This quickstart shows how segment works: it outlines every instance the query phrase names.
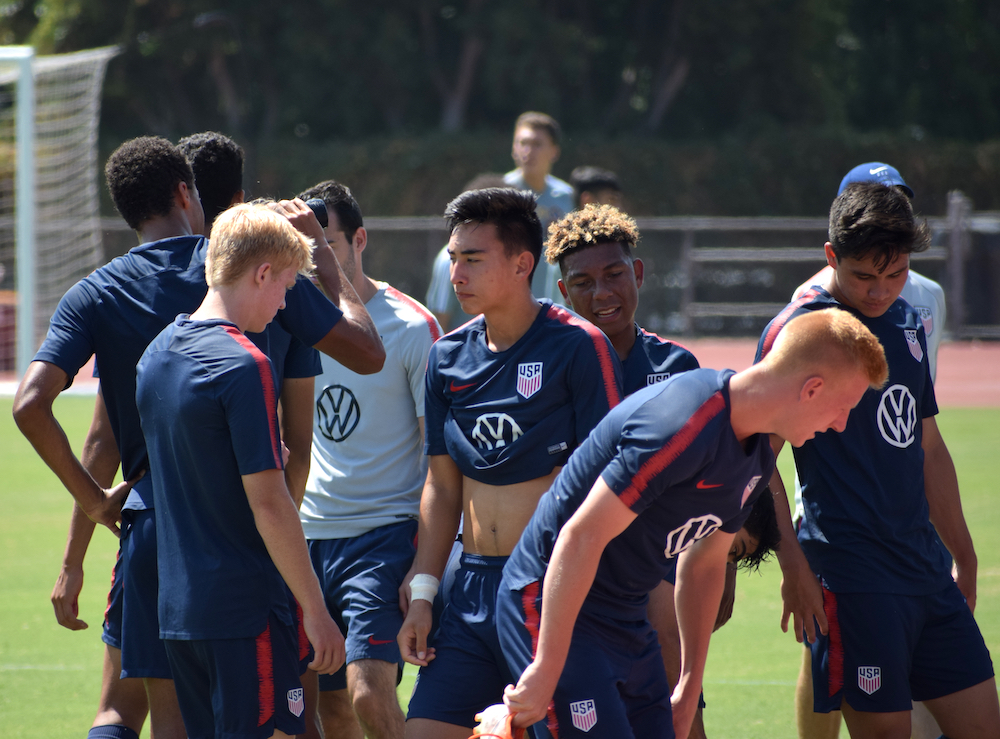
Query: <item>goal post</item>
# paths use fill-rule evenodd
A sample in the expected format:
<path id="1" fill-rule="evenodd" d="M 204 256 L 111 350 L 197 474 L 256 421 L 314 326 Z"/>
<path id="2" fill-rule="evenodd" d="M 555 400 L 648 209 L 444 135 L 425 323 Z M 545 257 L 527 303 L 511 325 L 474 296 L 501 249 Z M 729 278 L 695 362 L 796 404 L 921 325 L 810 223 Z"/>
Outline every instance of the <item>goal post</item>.
<path id="1" fill-rule="evenodd" d="M 31 47 L 0 47 L 0 312 L 0 354 L 0 360 L 17 357 L 12 368 L 22 377 L 43 338 L 55 306 L 68 288 L 103 262 L 99 210 L 97 143 L 101 88 L 107 64 L 119 51 L 114 47 L 50 56 L 36 56 Z M 12 334 L 16 334 L 15 347 L 1 345 Z"/>

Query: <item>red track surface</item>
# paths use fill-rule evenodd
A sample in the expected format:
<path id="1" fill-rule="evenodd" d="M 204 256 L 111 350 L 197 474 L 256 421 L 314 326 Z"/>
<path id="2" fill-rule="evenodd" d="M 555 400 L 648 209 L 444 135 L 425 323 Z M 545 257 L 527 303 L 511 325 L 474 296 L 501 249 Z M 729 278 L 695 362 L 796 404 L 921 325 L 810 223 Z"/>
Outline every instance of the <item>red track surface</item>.
<path id="1" fill-rule="evenodd" d="M 936 390 L 938 404 L 943 407 L 983 407 L 1000 408 L 1000 342 L 947 342 L 942 344 L 939 351 Z M 681 342 L 694 353 L 703 367 L 745 369 L 751 365 L 756 347 L 756 341 L 749 339 L 695 339 Z M 73 387 L 82 390 L 96 387 L 96 381 L 92 377 L 92 370 L 89 364 L 78 374 Z M 0 373 L 0 386 L 15 381 L 14 373 Z"/>

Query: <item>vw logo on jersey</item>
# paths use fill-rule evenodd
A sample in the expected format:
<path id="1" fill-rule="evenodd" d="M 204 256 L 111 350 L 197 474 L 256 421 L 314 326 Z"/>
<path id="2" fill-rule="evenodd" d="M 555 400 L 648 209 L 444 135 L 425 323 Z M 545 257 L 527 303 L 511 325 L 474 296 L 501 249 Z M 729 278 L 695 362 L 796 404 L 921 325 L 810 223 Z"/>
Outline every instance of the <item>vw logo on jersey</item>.
<path id="1" fill-rule="evenodd" d="M 909 389 L 904 385 L 896 384 L 885 390 L 880 400 L 877 412 L 877 424 L 884 439 L 893 446 L 900 448 L 905 448 L 911 445 L 915 438 L 915 429 L 917 421 L 916 402 Z"/>
<path id="2" fill-rule="evenodd" d="M 316 422 L 321 434 L 327 439 L 336 442 L 341 442 L 348 438 L 358 425 L 360 418 L 360 408 L 356 398 L 351 390 L 341 385 L 334 385 L 325 387 L 316 402 Z"/>
<path id="3" fill-rule="evenodd" d="M 929 337 L 933 334 L 934 328 L 933 314 L 930 308 L 926 306 L 914 306 L 920 315 L 925 332 L 925 335 Z"/>
<path id="4" fill-rule="evenodd" d="M 533 395 L 540 389 L 542 382 L 542 376 L 543 362 L 518 363 L 516 388 L 518 393 L 527 399 Z"/>
<path id="5" fill-rule="evenodd" d="M 918 340 L 916 330 L 904 330 L 905 337 L 911 354 L 919 363 L 923 358 L 923 350 Z"/>
<path id="6" fill-rule="evenodd" d="M 714 532 L 722 523 L 721 519 L 711 514 L 700 516 L 692 518 L 666 535 L 664 555 L 669 559 L 676 556 L 691 546 L 694 542 L 707 536 Z"/>
<path id="7" fill-rule="evenodd" d="M 511 444 L 521 436 L 523 432 L 513 418 L 505 413 L 489 413 L 478 417 L 472 432 L 472 437 L 480 450 L 491 451 L 505 447 Z"/>

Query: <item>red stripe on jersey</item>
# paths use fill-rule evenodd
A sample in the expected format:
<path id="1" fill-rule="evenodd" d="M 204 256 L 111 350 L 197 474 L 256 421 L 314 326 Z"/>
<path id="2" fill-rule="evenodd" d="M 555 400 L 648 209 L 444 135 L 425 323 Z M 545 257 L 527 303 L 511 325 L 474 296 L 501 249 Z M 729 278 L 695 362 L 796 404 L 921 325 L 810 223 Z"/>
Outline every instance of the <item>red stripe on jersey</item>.
<path id="1" fill-rule="evenodd" d="M 823 596 L 824 610 L 828 623 L 828 637 L 829 641 L 828 656 L 828 694 L 832 697 L 844 688 L 844 651 L 837 611 L 836 594 L 823 587 Z"/>
<path id="2" fill-rule="evenodd" d="M 553 305 L 548 310 L 548 317 L 556 319 L 562 324 L 575 326 L 584 329 L 592 341 L 598 358 L 609 409 L 615 407 L 621 400 L 621 394 L 616 384 L 609 341 L 604 333 L 590 322 L 576 316 L 563 308 Z"/>
<path id="3" fill-rule="evenodd" d="M 631 483 L 618 497 L 630 508 L 637 502 L 652 479 L 661 473 L 687 449 L 710 421 L 725 409 L 725 400 L 720 390 L 702 404 L 668 443 L 650 457 L 639 469 L 632 479 Z"/>
<path id="4" fill-rule="evenodd" d="M 256 637 L 255 643 L 256 649 L 258 685 L 258 727 L 262 726 L 272 719 L 274 712 L 274 704 L 275 700 L 274 691 L 273 658 L 270 630 L 270 622 L 264 631 Z"/>
<path id="5" fill-rule="evenodd" d="M 121 555 L 121 549 L 119 548 L 116 555 L 116 566 L 112 568 L 111 583 L 108 594 L 106 607 L 104 613 L 105 622 L 112 607 L 112 597 L 116 580 L 116 567 Z"/>
<path id="6" fill-rule="evenodd" d="M 268 423 L 275 463 L 275 468 L 284 469 L 282 456 L 281 441 L 277 429 L 277 402 L 272 367 L 269 359 L 255 344 L 236 328 L 232 326 L 223 326 L 224 330 L 253 357 L 259 372 L 268 418 Z"/>
<path id="7" fill-rule="evenodd" d="M 805 291 L 800 298 L 792 302 L 779 313 L 772 322 L 762 346 L 761 358 L 765 357 L 771 349 L 778 335 L 790 319 L 791 315 L 800 307 L 806 303 L 811 301 L 815 296 L 819 294 L 817 289 L 814 287 Z"/>
<path id="8" fill-rule="evenodd" d="M 656 334 L 640 327 L 639 330 L 643 335 L 653 337 L 665 344 L 671 344 L 687 351 L 693 355 L 693 352 L 685 346 L 676 341 L 663 338 Z"/>
<path id="9" fill-rule="evenodd" d="M 416 300 L 392 287 L 388 286 L 386 289 L 386 294 L 403 303 L 415 311 L 424 319 L 427 324 L 433 341 L 437 341 L 441 336 L 441 330 L 437 322 L 432 313 Z"/>

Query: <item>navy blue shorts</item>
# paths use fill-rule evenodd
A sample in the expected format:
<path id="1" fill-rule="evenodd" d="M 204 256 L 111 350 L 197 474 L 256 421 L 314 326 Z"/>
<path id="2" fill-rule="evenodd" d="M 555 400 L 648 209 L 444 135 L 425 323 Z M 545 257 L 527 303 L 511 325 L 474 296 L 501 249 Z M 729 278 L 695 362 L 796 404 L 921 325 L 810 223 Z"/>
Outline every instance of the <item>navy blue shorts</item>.
<path id="1" fill-rule="evenodd" d="M 308 541 L 310 556 L 331 616 L 346 636 L 346 663 L 335 675 L 319 675 L 320 691 L 346 689 L 346 664 L 360 659 L 372 659 L 396 664 L 400 676 L 403 664 L 396 639 L 403 620 L 399 605 L 398 589 L 414 560 L 417 523 L 414 519 L 381 527 L 354 538 Z"/>
<path id="2" fill-rule="evenodd" d="M 506 557 L 489 557 L 464 553 L 440 622 L 431 640 L 436 656 L 427 666 L 420 669 L 409 705 L 408 718 L 430 719 L 460 726 L 472 727 L 476 725 L 474 716 L 490 705 L 502 702 L 503 690 L 512 680 L 497 637 L 495 614 L 496 598 Z"/>
<path id="3" fill-rule="evenodd" d="M 259 739 L 272 736 L 276 729 L 294 736 L 305 732 L 303 691 L 299 677 L 299 659 L 298 630 L 294 624 L 285 624 L 272 613 L 263 632 L 258 637 L 209 640 L 164 640 L 173 672 L 179 704 L 189 739 Z"/>
<path id="4" fill-rule="evenodd" d="M 172 679 L 172 675 L 163 644 L 159 636 L 157 608 L 158 585 L 155 516 L 155 510 L 124 510 L 122 515 L 121 555 L 122 563 L 121 569 L 123 594 L 121 629 L 121 677 L 156 678 Z"/>
<path id="5" fill-rule="evenodd" d="M 123 594 L 121 570 L 122 561 L 120 544 L 112 574 L 111 583 L 104 615 L 102 641 L 106 644 L 119 650 L 121 649 L 121 627 Z"/>
<path id="6" fill-rule="evenodd" d="M 604 614 L 598 615 L 582 610 L 574 627 L 569 653 L 546 720 L 531 727 L 535 739 L 549 739 L 553 737 L 586 737 L 590 739 L 615 739 L 634 736 L 644 739 L 674 739 L 670 700 L 671 694 L 656 633 L 647 620 L 619 620 Z M 542 603 L 540 583 L 533 583 L 522 591 L 512 591 L 503 584 L 497 602 L 499 636 L 512 673 L 519 676 L 533 660 L 537 639 Z"/>
<path id="7" fill-rule="evenodd" d="M 811 645 L 815 712 L 839 710 L 843 699 L 856 711 L 873 712 L 909 711 L 913 701 L 932 700 L 976 685 L 994 676 L 989 654 L 974 618 L 957 586 L 953 583 L 941 591 L 927 596 L 913 596 L 872 593 L 832 593 L 824 588 L 824 608 L 829 624 L 829 636 L 818 635 L 815 645 Z"/>

